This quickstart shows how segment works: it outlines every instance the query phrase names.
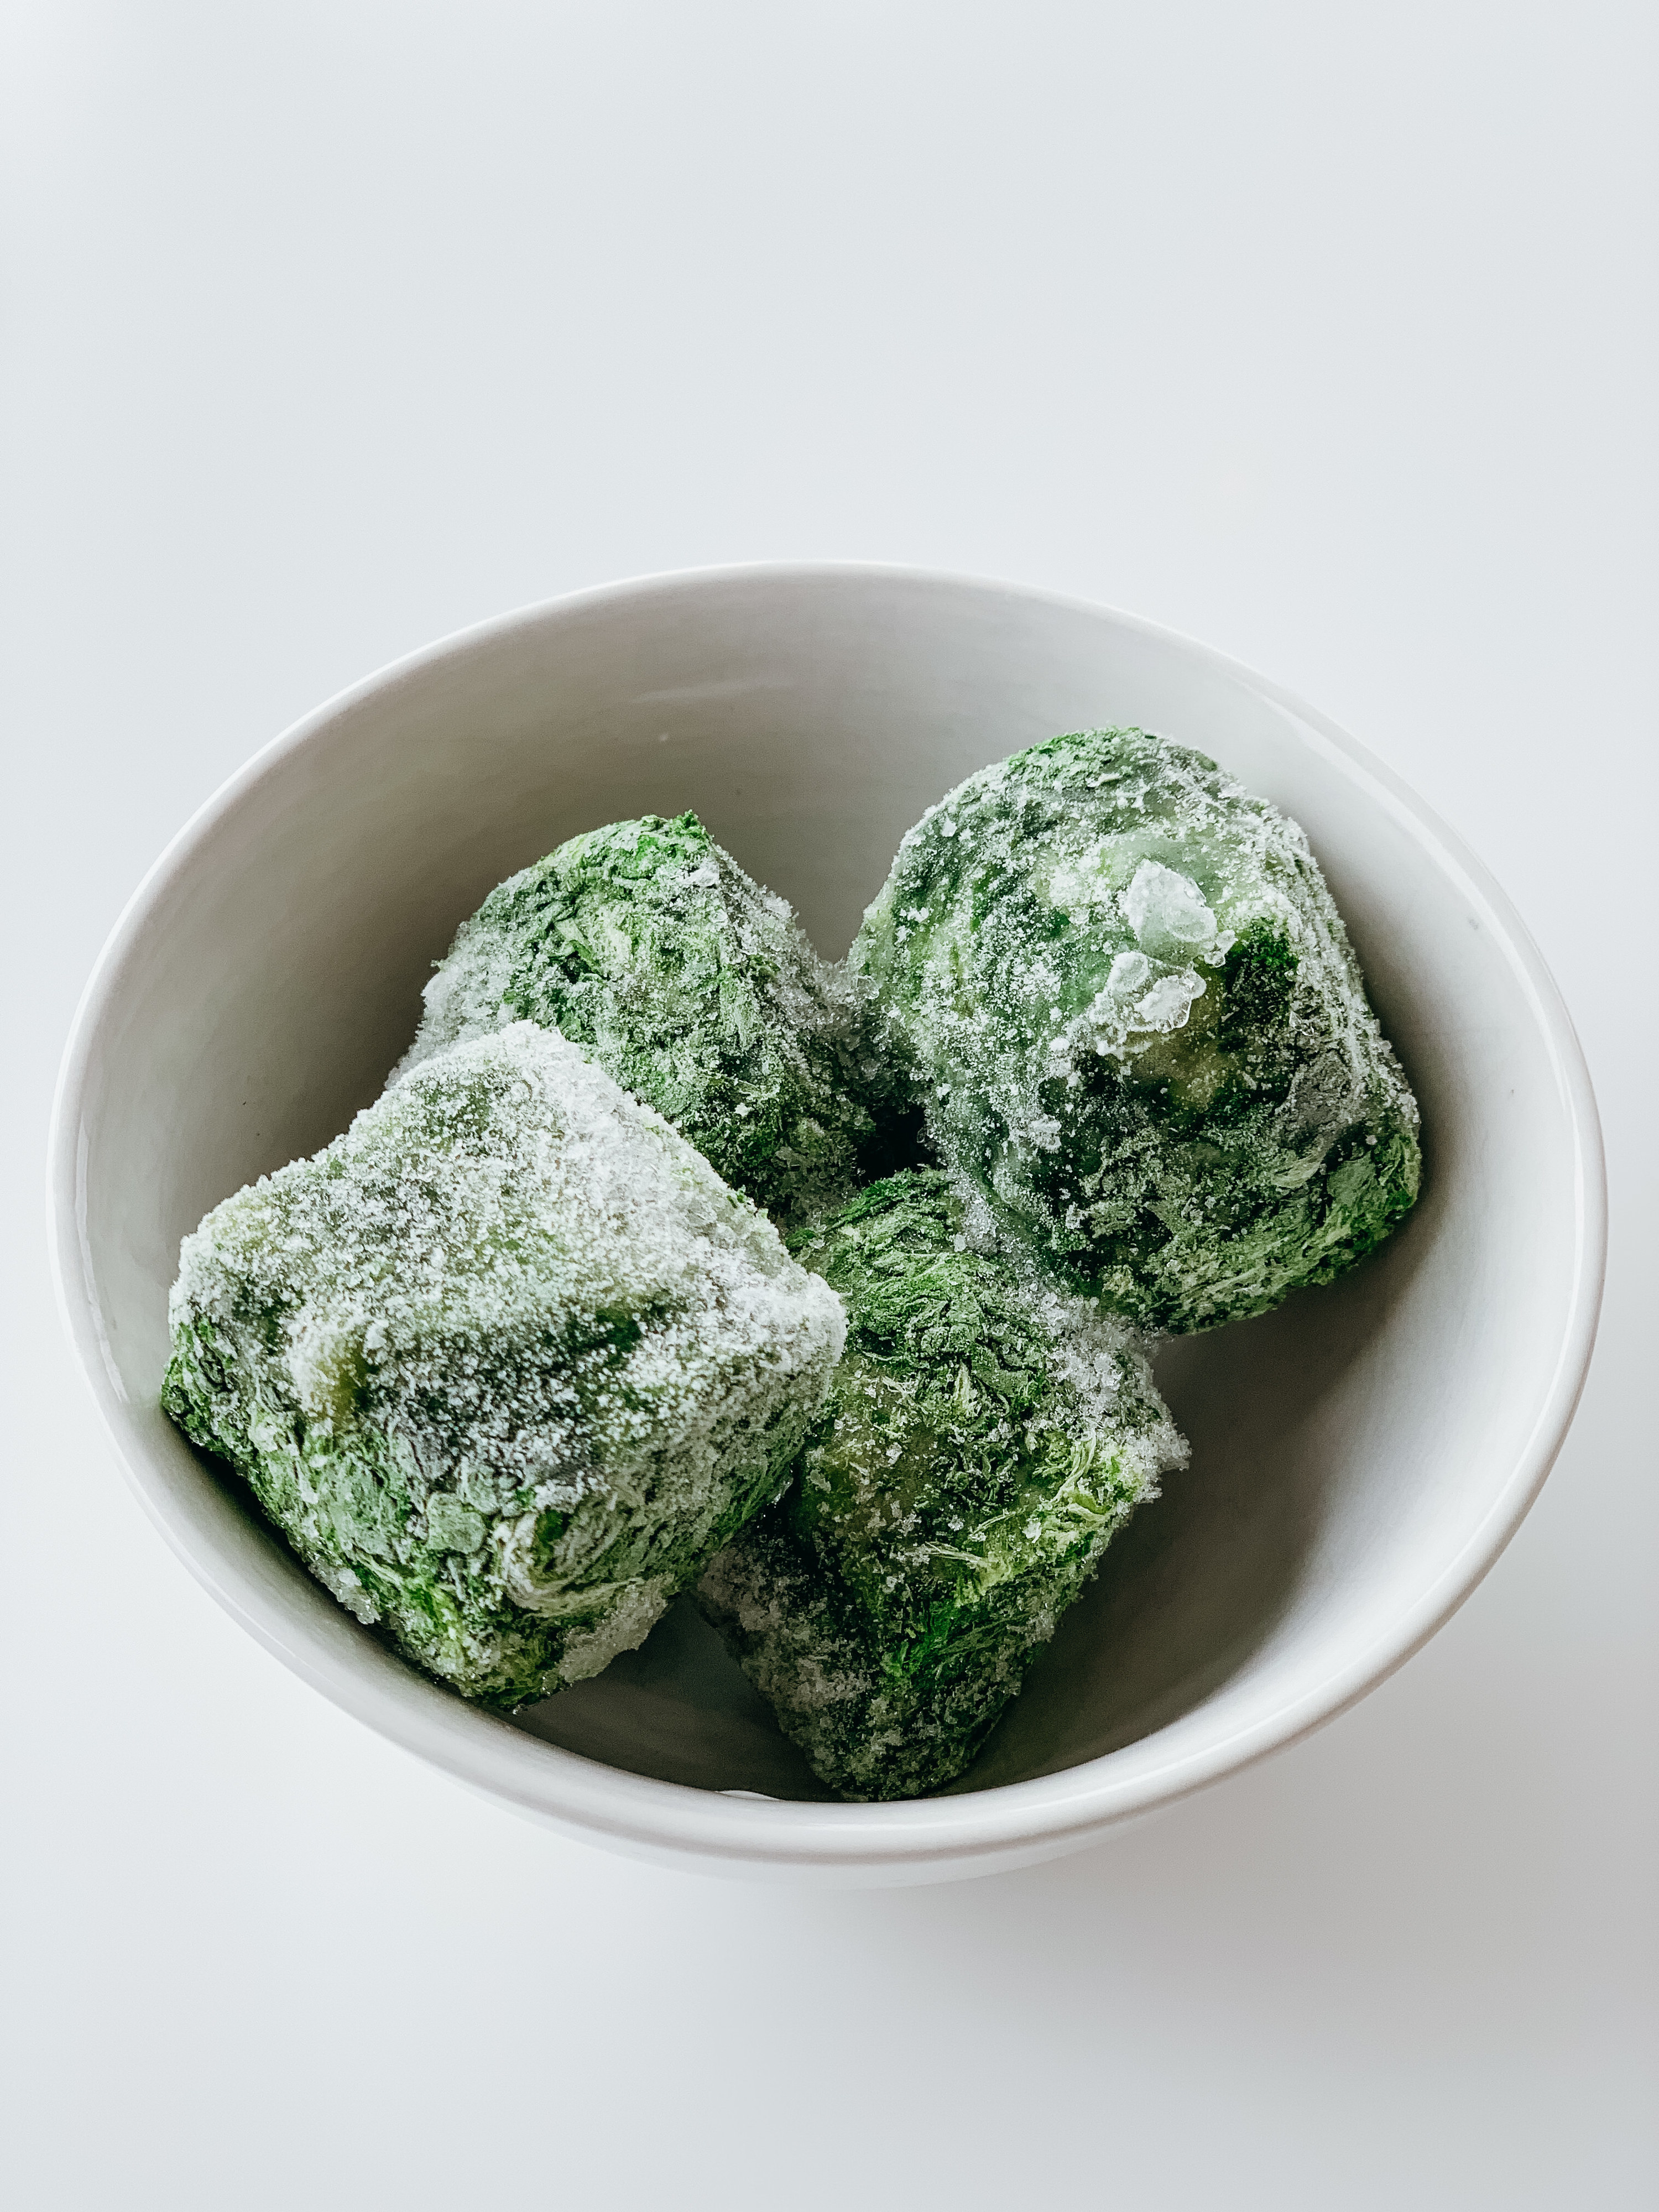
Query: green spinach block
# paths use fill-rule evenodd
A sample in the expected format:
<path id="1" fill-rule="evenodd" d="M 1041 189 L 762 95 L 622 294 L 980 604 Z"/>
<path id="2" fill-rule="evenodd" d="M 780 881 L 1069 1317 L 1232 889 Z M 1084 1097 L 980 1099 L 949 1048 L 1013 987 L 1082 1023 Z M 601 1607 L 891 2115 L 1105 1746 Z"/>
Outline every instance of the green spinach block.
<path id="1" fill-rule="evenodd" d="M 435 1055 L 398 1083 L 321 1152 L 261 1180 L 216 1207 L 182 1246 L 162 1405 L 197 1445 L 231 1464 L 319 1583 L 419 1666 L 469 1697 L 506 1710 L 590 1674 L 642 1639 L 663 1609 L 783 1481 L 827 1389 L 845 1331 L 834 1292 L 787 1255 L 774 1226 L 665 1123 L 559 1035 L 525 1023 Z"/>
<path id="2" fill-rule="evenodd" d="M 910 830 L 852 949 L 851 967 L 874 987 L 891 1050 L 908 1062 L 938 1155 L 1069 1280 L 1150 1331 L 1188 1332 L 1270 1309 L 1298 1286 L 1328 1281 L 1378 1246 L 1416 1199 L 1420 1171 L 1417 1103 L 1370 1008 L 1346 929 L 1301 829 L 1200 754 L 1135 728 L 1060 736 L 969 778 Z"/>
<path id="3" fill-rule="evenodd" d="M 881 1080 L 861 1031 L 858 998 L 845 973 L 818 958 L 787 902 L 757 884 L 688 812 L 672 820 L 650 815 L 579 835 L 495 890 L 465 924 L 425 990 L 426 1015 L 399 1073 L 446 1045 L 523 1018 L 556 1029 L 585 1048 L 628 1091 L 663 1114 L 732 1184 L 781 1218 L 797 1222 L 848 1195 L 861 1179 L 859 1155 L 878 1139 L 864 1091 Z"/>
<path id="4" fill-rule="evenodd" d="M 970 1244 L 961 1194 L 943 1172 L 920 1170 L 872 1185 L 830 1220 L 793 1240 L 799 1255 L 839 1292 L 848 1313 L 847 1348 L 792 1486 L 714 1560 L 697 1589 L 698 1602 L 823 1780 L 860 1801 L 926 1795 L 962 1772 L 1019 1686 L 1026 1663 L 1094 1571 L 1110 1535 L 1186 1455 L 1133 1331 L 1091 1302 L 1056 1292 L 1018 1263 Z"/>

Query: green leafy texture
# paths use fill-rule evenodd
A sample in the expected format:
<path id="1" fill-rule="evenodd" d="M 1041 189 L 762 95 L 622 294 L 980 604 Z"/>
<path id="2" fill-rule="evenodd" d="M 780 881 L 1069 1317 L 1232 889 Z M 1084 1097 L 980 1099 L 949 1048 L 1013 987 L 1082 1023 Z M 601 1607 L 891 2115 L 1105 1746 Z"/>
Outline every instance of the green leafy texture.
<path id="1" fill-rule="evenodd" d="M 698 1601 L 823 1779 L 851 1799 L 901 1798 L 934 1791 L 963 1771 L 1020 1684 L 1026 1662 L 1092 1573 L 1111 1534 L 1185 1454 L 1131 1330 L 1088 1302 L 1055 1293 L 1001 1258 L 968 1244 L 962 1198 L 945 1174 L 922 1170 L 874 1184 L 832 1219 L 792 1241 L 798 1254 L 842 1296 L 849 1322 L 846 1351 L 791 1489 L 714 1560 L 698 1589 Z"/>
<path id="2" fill-rule="evenodd" d="M 1188 1332 L 1272 1308 L 1297 1286 L 1328 1281 L 1376 1248 L 1416 1199 L 1420 1171 L 1417 1104 L 1369 1006 L 1346 933 L 1301 830 L 1197 753 L 1136 729 L 1110 729 L 1058 737 L 974 775 L 908 833 L 850 954 L 851 967 L 874 987 L 893 1054 L 907 1060 L 937 1155 L 1044 1253 L 1060 1275 L 1150 1330 Z"/>
<path id="3" fill-rule="evenodd" d="M 399 1082 L 321 1153 L 264 1179 L 215 1209 L 185 1244 L 170 1310 L 173 1350 L 161 1403 L 194 1443 L 234 1467 L 312 1572 L 364 1624 L 377 1624 L 407 1657 L 466 1695 L 505 1710 L 599 1670 L 616 1651 L 638 1644 L 667 1603 L 778 1487 L 822 1401 L 843 1334 L 834 1295 L 788 1257 L 775 1229 L 688 1145 L 561 1036 L 522 1023 L 436 1056 Z"/>
<path id="4" fill-rule="evenodd" d="M 758 886 L 688 813 L 672 820 L 649 815 L 580 835 L 493 891 L 461 931 L 426 991 L 427 1011 L 404 1070 L 450 1043 L 522 1018 L 556 1029 L 586 1049 L 624 1088 L 662 1113 L 732 1185 L 785 1221 L 800 1221 L 849 1194 L 884 1141 L 866 1099 L 882 1090 L 881 1072 L 864 1038 L 860 996 L 845 974 L 818 959 L 787 902 Z"/>

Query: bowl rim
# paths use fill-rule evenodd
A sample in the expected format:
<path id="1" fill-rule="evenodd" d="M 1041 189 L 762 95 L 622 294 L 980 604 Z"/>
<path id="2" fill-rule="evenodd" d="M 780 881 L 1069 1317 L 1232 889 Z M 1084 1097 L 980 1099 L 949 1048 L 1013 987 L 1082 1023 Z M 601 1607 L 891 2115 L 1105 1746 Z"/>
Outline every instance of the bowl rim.
<path id="1" fill-rule="evenodd" d="M 1574 1415 L 1594 1348 L 1606 1264 L 1607 1206 L 1602 1135 L 1588 1067 L 1564 1000 L 1529 932 L 1504 892 L 1461 838 L 1389 769 L 1326 715 L 1239 661 L 1166 626 L 1080 597 L 969 574 L 864 561 L 786 561 L 682 568 L 629 577 L 526 605 L 464 628 L 389 663 L 331 696 L 259 749 L 189 817 L 139 882 L 115 921 L 80 996 L 60 1066 L 48 1144 L 49 1243 L 59 1313 L 125 1480 L 171 1549 L 207 1591 L 268 1650 L 344 1711 L 485 1796 L 582 1838 L 715 1871 L 949 1873 L 1079 1847 L 1108 1828 L 1145 1815 L 1297 1741 L 1342 1713 L 1407 1662 L 1474 1592 L 1515 1534 L 1548 1474 Z M 876 580 L 990 594 L 1104 617 L 1246 685 L 1287 712 L 1389 811 L 1405 819 L 1440 872 L 1457 883 L 1509 957 L 1543 1042 L 1571 1134 L 1574 1181 L 1573 1273 L 1565 1328 L 1539 1413 L 1509 1475 L 1458 1552 L 1364 1649 L 1243 1729 L 1124 1769 L 1125 1753 L 1157 1742 L 1159 1734 L 1049 1775 L 948 1796 L 885 1804 L 822 1804 L 747 1798 L 639 1776 L 546 1743 L 400 1668 L 363 1668 L 303 1638 L 264 1585 L 200 1535 L 152 1468 L 150 1443 L 112 1368 L 83 1241 L 82 1118 L 87 1085 L 121 974 L 167 894 L 249 792 L 364 700 L 415 684 L 431 669 L 516 634 L 602 607 L 750 582 L 802 583 Z"/>

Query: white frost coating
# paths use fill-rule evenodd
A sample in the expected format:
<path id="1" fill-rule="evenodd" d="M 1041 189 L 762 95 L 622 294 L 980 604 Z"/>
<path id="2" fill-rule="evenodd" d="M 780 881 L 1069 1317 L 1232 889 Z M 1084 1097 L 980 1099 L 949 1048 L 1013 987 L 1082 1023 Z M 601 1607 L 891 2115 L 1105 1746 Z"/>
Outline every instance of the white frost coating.
<path id="1" fill-rule="evenodd" d="M 502 1000 L 512 974 L 514 948 L 495 933 L 475 928 L 470 923 L 463 927 L 448 957 L 422 988 L 426 1010 L 416 1037 L 388 1079 L 388 1089 L 445 1046 L 493 1033 L 508 1025 L 514 1017 Z"/>
<path id="2" fill-rule="evenodd" d="M 624 1587 L 614 1601 L 612 1609 L 597 1626 L 571 1636 L 564 1645 L 561 1672 L 567 1682 L 587 1679 L 601 1672 L 618 1653 L 639 1648 L 676 1592 L 661 1580 L 646 1580 Z"/>
<path id="3" fill-rule="evenodd" d="M 366 1626 L 373 1626 L 379 1619 L 379 1609 L 364 1589 L 358 1576 L 349 1567 L 331 1564 L 318 1571 L 318 1577 L 343 1607 Z"/>
<path id="4" fill-rule="evenodd" d="M 1109 1458 L 1120 1462 L 1127 1496 L 1139 1504 L 1158 1497 L 1160 1475 L 1186 1467 L 1190 1448 L 1176 1426 L 1156 1388 L 1148 1358 L 1148 1340 L 1131 1324 L 1089 1299 L 1056 1290 L 1031 1272 L 1024 1254 L 1018 1261 L 1024 1279 L 1022 1294 L 1034 1340 L 1046 1345 L 1051 1376 L 1070 1396 L 1060 1415 L 1080 1458 L 1091 1465 Z"/>

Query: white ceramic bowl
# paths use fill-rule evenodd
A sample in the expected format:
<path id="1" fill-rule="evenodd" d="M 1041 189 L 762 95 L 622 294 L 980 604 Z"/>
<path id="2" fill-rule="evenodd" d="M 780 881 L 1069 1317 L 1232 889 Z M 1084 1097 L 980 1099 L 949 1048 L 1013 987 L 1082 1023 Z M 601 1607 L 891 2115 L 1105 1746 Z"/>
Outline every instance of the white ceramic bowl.
<path id="1" fill-rule="evenodd" d="M 605 587 L 488 623 L 368 678 L 270 745 L 189 823 L 134 896 L 88 984 L 64 1065 L 52 1158 L 57 1268 L 69 1328 L 126 1473 L 167 1540 L 224 1606 L 287 1664 L 366 1723 L 489 1796 L 569 1833 L 684 1865 L 845 1881 L 924 1881 L 1024 1863 L 1074 1848 L 1302 1736 L 1371 1688 L 1435 1631 L 1487 1571 L 1534 1498 L 1568 1425 L 1591 1349 L 1602 1271 L 1605 1195 L 1594 1099 L 1566 1012 L 1510 904 L 1470 855 L 1382 767 L 1323 718 L 1217 653 L 1127 616 L 1000 585 L 884 568 L 793 566 L 695 573 Z M 793 899 L 823 951 L 842 951 L 906 828 L 949 787 L 985 763 L 1057 731 L 1139 723 L 1204 750 L 1303 822 L 1325 869 L 1425 1112 L 1426 1190 L 1403 1233 L 1353 1277 L 1263 1319 L 1168 1347 L 1159 1370 L 1194 1461 L 1121 1540 L 969 1777 L 939 1799 L 870 1807 L 827 1802 L 710 1634 L 683 1604 L 639 1654 L 515 1723 L 483 1714 L 409 1671 L 325 1595 L 161 1415 L 156 1403 L 179 1239 L 210 1206 L 260 1173 L 320 1146 L 373 1097 L 413 1032 L 428 966 L 489 887 L 576 830 L 639 812 L 694 809 L 752 873 Z"/>

